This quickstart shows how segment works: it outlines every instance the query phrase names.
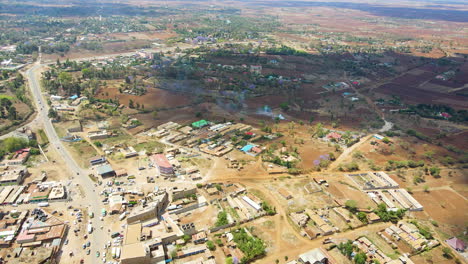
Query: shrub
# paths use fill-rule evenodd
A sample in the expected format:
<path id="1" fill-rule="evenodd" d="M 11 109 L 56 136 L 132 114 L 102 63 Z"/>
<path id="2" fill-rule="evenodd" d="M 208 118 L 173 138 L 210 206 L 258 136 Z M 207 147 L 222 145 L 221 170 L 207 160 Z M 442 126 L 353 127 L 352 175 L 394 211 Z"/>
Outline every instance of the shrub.
<path id="1" fill-rule="evenodd" d="M 214 251 L 216 248 L 215 243 L 214 245 L 213 241 L 209 240 L 208 242 L 207 240 L 206 246 L 207 244 L 207 248 L 211 251 Z"/>

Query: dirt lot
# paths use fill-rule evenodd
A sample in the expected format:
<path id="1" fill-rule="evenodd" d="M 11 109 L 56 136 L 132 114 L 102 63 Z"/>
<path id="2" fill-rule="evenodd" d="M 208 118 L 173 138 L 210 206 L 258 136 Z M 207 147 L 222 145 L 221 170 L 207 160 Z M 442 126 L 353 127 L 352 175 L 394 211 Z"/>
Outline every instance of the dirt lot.
<path id="1" fill-rule="evenodd" d="M 148 110 L 162 108 L 171 108 L 178 107 L 186 105 L 190 103 L 190 98 L 182 94 L 173 93 L 168 91 L 156 88 L 148 88 L 146 95 L 140 96 L 120 93 L 118 89 L 120 81 L 114 81 L 110 83 L 109 87 L 103 88 L 99 90 L 96 97 L 100 99 L 113 99 L 118 98 L 120 103 L 128 106 L 129 100 L 133 100 L 134 102 L 144 106 Z"/>
<path id="2" fill-rule="evenodd" d="M 456 234 L 464 230 L 467 226 L 468 212 L 468 205 L 466 198 L 449 189 L 438 189 L 434 190 L 430 190 L 428 193 L 421 191 L 413 192 L 413 197 L 419 201 L 424 207 L 424 211 L 434 220 L 441 224 L 446 224 L 452 226 L 446 230 L 453 234 Z"/>

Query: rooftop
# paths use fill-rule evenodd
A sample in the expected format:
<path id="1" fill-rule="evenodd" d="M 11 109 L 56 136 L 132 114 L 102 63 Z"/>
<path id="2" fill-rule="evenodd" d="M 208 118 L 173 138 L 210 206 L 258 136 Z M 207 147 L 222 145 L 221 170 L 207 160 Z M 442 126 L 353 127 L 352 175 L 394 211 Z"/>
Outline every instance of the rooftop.
<path id="1" fill-rule="evenodd" d="M 110 164 L 105 164 L 103 165 L 102 165 L 96 168 L 97 173 L 100 175 L 101 175 L 113 172 L 114 171 Z"/>

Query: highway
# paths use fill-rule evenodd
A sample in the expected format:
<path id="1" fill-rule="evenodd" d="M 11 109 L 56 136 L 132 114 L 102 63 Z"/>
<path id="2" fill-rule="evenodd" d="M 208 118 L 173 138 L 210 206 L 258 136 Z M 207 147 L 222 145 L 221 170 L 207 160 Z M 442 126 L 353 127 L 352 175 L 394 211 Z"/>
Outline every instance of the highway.
<path id="1" fill-rule="evenodd" d="M 95 254 L 97 250 L 102 250 L 104 245 L 107 241 L 108 235 L 105 231 L 99 228 L 100 224 L 98 218 L 101 214 L 101 208 L 103 207 L 99 196 L 95 191 L 95 183 L 87 176 L 88 172 L 79 166 L 68 151 L 63 145 L 54 128 L 50 118 L 48 116 L 49 107 L 43 97 L 39 83 L 34 72 L 43 66 L 37 62 L 33 67 L 26 71 L 26 76 L 29 82 L 29 86 L 31 90 L 32 96 L 37 108 L 38 114 L 37 119 L 43 123 L 45 132 L 49 140 L 51 148 L 56 150 L 62 158 L 67 166 L 71 174 L 74 177 L 73 182 L 80 185 L 84 192 L 85 206 L 87 203 L 88 211 L 93 212 L 96 218 L 93 219 L 93 224 L 94 230 L 90 236 L 91 246 L 91 253 L 89 257 L 92 263 L 96 263 L 100 262 L 100 258 L 96 258 Z M 79 206 L 79 202 L 77 201 L 71 205 Z M 89 261 L 84 262 L 89 264 Z"/>

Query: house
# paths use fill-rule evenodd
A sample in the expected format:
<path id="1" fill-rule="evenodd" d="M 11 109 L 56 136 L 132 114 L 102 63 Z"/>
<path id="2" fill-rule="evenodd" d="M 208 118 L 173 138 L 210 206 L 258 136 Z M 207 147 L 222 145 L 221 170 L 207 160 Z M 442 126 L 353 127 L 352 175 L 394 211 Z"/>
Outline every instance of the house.
<path id="1" fill-rule="evenodd" d="M 328 134 L 327 137 L 328 139 L 333 140 L 340 140 L 342 136 L 340 136 L 342 135 L 336 132 L 332 132 Z"/>
<path id="2" fill-rule="evenodd" d="M 203 231 L 197 233 L 192 235 L 192 239 L 193 243 L 198 244 L 204 243 L 207 239 L 206 233 Z"/>
<path id="3" fill-rule="evenodd" d="M 67 129 L 68 133 L 81 132 L 83 131 L 81 122 L 78 120 L 74 120 L 76 121 L 71 122 L 71 124 L 69 128 Z"/>
<path id="4" fill-rule="evenodd" d="M 5 161 L 5 165 L 9 166 L 20 165 L 24 164 L 27 160 L 30 155 L 30 149 L 28 148 L 26 149 L 21 149 L 15 152 L 15 153 L 11 159 Z"/>
<path id="5" fill-rule="evenodd" d="M 92 131 L 88 132 L 88 138 L 92 139 L 90 140 L 104 139 L 109 137 L 111 135 L 106 131 L 108 130 L 99 130 L 97 131 Z"/>
<path id="6" fill-rule="evenodd" d="M 331 263 L 327 254 L 320 248 L 316 248 L 300 255 L 299 256 L 298 262 L 304 264 L 326 264 Z"/>
<path id="7" fill-rule="evenodd" d="M 262 66 L 260 65 L 250 65 L 250 72 L 256 74 L 262 74 Z"/>
<path id="8" fill-rule="evenodd" d="M 454 237 L 445 241 L 448 245 L 449 245 L 454 249 L 460 252 L 464 252 L 466 248 L 466 245 L 464 241 L 456 237 Z"/>
<path id="9" fill-rule="evenodd" d="M 288 200 L 293 198 L 293 196 L 286 190 L 282 188 L 281 187 L 278 191 L 278 192 L 284 199 Z"/>
<path id="10" fill-rule="evenodd" d="M 368 218 L 369 223 L 373 223 L 377 222 L 381 220 L 379 216 L 373 212 L 371 212 L 371 213 L 367 215 L 367 220 Z"/>

